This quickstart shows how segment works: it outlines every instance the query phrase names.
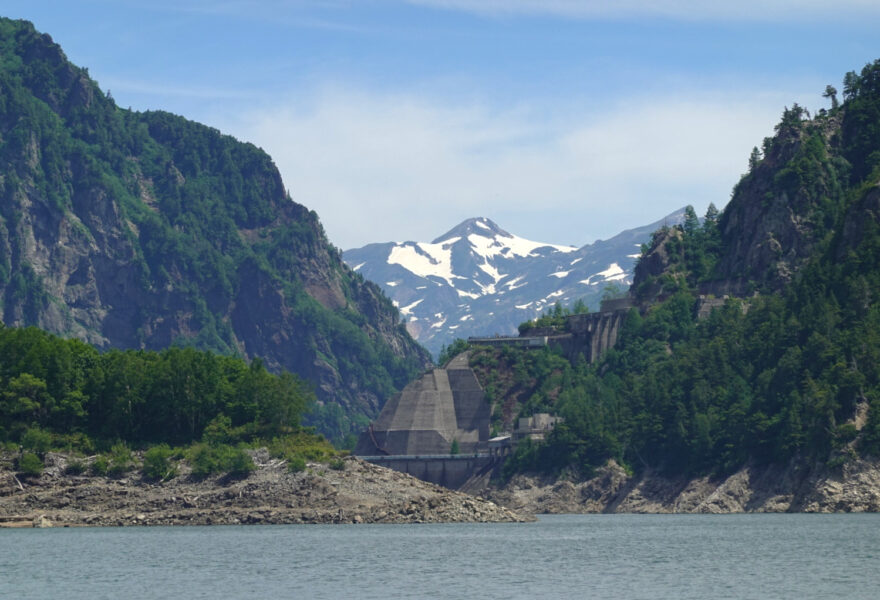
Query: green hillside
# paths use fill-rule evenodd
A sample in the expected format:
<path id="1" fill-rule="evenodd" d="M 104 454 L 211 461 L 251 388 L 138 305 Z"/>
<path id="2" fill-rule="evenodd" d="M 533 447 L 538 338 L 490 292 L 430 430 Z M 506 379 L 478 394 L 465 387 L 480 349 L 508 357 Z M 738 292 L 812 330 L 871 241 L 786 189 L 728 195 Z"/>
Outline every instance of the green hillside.
<path id="1" fill-rule="evenodd" d="M 566 417 L 543 445 L 522 446 L 506 469 L 589 472 L 612 457 L 635 470 L 649 467 L 680 474 L 725 473 L 749 463 L 777 463 L 793 459 L 840 464 L 858 455 L 880 455 L 880 60 L 847 75 L 840 104 L 833 89 L 827 90 L 834 107 L 811 115 L 801 107 L 786 109 L 773 137 L 753 152 L 750 169 L 735 188 L 731 201 L 718 218 L 712 212 L 702 225 L 693 213 L 683 226 L 660 230 L 643 253 L 632 292 L 641 309 L 631 310 L 616 346 L 596 365 L 565 359 L 548 351 L 478 350 L 471 360 L 488 378 L 493 366 L 513 371 L 512 384 L 518 386 L 523 414 L 546 410 Z M 732 296 L 706 318 L 697 319 L 700 295 Z"/>
<path id="2" fill-rule="evenodd" d="M 345 266 L 338 250 L 328 243 L 315 213 L 292 201 L 271 158 L 259 149 L 208 127 L 165 112 L 138 112 L 122 109 L 89 78 L 87 71 L 69 63 L 58 45 L 27 22 L 0 19 L 0 318 L 7 326 L 35 326 L 105 348 L 163 349 L 172 346 L 189 346 L 250 359 L 259 357 L 271 371 L 290 370 L 312 383 L 319 402 L 311 420 L 337 441 L 376 414 L 381 403 L 431 361 L 427 353 L 412 340 L 400 323 L 398 312 L 380 291 Z"/>

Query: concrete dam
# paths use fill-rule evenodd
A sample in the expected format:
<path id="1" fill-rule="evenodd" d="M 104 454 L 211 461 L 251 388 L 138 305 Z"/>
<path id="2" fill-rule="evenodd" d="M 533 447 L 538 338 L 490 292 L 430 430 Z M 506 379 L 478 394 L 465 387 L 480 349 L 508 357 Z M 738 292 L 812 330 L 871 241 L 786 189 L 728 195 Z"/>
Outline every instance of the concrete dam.
<path id="1" fill-rule="evenodd" d="M 495 460 L 488 452 L 490 409 L 482 388 L 468 365 L 468 353 L 463 353 L 452 359 L 445 369 L 437 368 L 426 373 L 388 401 L 377 419 L 361 436 L 353 453 L 375 463 L 408 473 L 421 479 L 452 488 L 459 488 L 473 474 L 491 466 Z M 458 454 L 452 454 L 454 442 L 458 449 Z"/>
<path id="2" fill-rule="evenodd" d="M 510 345 L 526 348 L 537 348 L 545 346 L 558 347 L 568 358 L 573 359 L 580 353 L 590 363 L 597 362 L 606 351 L 615 346 L 621 326 L 633 304 L 629 298 L 602 301 L 600 312 L 570 315 L 565 318 L 566 324 L 563 330 L 552 327 L 533 328 L 517 337 L 498 336 L 485 338 L 472 337 L 467 340 L 470 344 L 495 346 Z"/>
<path id="3" fill-rule="evenodd" d="M 403 391 L 388 400 L 378 417 L 360 437 L 353 454 L 371 462 L 410 474 L 420 479 L 458 490 L 472 479 L 472 484 L 501 464 L 503 453 L 490 450 L 489 438 L 491 407 L 478 380 L 469 366 L 469 353 L 465 352 L 453 358 L 445 368 L 435 368 L 405 387 Z M 533 329 L 521 337 L 469 338 L 469 343 L 477 345 L 514 345 L 525 348 L 558 347 L 572 359 L 582 353 L 588 362 L 595 362 L 610 348 L 615 345 L 620 327 L 631 305 L 628 299 L 603 303 L 601 312 L 568 316 L 565 333 L 550 328 L 546 331 Z"/>

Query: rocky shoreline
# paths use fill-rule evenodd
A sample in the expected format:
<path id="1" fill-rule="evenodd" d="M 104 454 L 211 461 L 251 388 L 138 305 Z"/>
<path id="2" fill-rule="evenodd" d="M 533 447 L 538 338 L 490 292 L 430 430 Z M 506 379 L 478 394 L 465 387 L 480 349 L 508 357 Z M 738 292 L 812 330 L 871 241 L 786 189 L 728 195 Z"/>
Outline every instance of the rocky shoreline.
<path id="1" fill-rule="evenodd" d="M 535 519 L 499 506 L 489 501 L 427 483 L 401 473 L 373 465 L 348 456 L 335 469 L 320 463 L 309 463 L 304 471 L 292 474 L 283 460 L 273 459 L 264 450 L 253 453 L 256 470 L 244 478 L 214 477 L 199 481 L 191 479 L 183 466 L 179 475 L 166 482 L 146 481 L 136 470 L 116 478 L 91 475 L 66 474 L 68 456 L 49 452 L 45 460 L 46 468 L 40 476 L 28 479 L 17 477 L 10 467 L 11 460 L 0 461 L 0 527 L 194 525 L 239 524 L 364 523 L 525 522 Z"/>
<path id="2" fill-rule="evenodd" d="M 853 459 L 835 468 L 795 461 L 783 466 L 746 466 L 728 477 L 670 478 L 651 470 L 634 476 L 612 461 L 596 471 L 593 478 L 580 481 L 519 474 L 502 486 L 488 485 L 470 495 L 427 483 L 405 474 L 348 457 L 334 467 L 320 463 L 309 463 L 304 471 L 290 473 L 284 460 L 271 458 L 265 450 L 251 452 L 257 469 L 245 478 L 215 477 L 195 481 L 182 462 L 180 474 L 167 482 L 146 481 L 137 470 L 118 477 L 67 473 L 68 455 L 49 452 L 42 476 L 21 478 L 11 469 L 12 456 L 0 456 L 0 527 L 199 525 L 227 524 L 521 522 L 534 521 L 533 513 L 606 513 L 880 512 L 880 460 Z"/>
<path id="3" fill-rule="evenodd" d="M 594 477 L 581 482 L 536 476 L 518 475 L 501 487 L 488 487 L 480 492 L 480 496 L 513 510 L 532 514 L 547 513 L 709 513 L 788 512 L 824 513 L 845 512 L 880 512 L 880 460 L 853 459 L 836 468 L 794 460 L 787 465 L 759 466 L 745 466 L 728 477 L 671 478 L 650 470 L 634 477 L 613 461 L 595 471 Z"/>

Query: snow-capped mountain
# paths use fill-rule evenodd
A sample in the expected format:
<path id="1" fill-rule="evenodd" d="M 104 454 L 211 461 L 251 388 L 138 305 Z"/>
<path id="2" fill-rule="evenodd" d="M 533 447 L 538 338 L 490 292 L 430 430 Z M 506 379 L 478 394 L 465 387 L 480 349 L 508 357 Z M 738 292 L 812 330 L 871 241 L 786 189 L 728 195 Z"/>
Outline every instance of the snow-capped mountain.
<path id="1" fill-rule="evenodd" d="M 652 224 L 623 232 L 606 241 L 598 241 L 580 248 L 531 241 L 508 233 L 486 217 L 468 219 L 432 242 L 398 242 L 376 243 L 343 252 L 343 258 L 354 270 L 380 285 L 398 307 L 412 335 L 436 355 L 442 347 L 458 338 L 499 334 L 516 334 L 519 323 L 537 316 L 557 302 L 566 307 L 581 299 L 594 311 L 607 285 L 614 283 L 624 290 L 630 285 L 634 266 L 642 244 L 648 242 L 653 231 L 662 225 L 682 222 L 683 209 Z"/>

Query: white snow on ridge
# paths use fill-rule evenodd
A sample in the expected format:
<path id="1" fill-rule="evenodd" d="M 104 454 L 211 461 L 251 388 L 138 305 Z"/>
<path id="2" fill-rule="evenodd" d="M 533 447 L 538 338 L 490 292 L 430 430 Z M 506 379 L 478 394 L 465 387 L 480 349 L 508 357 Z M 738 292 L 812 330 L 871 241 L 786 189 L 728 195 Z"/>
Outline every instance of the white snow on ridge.
<path id="1" fill-rule="evenodd" d="M 394 281 L 389 281 L 384 284 L 390 287 L 394 287 L 398 285 L 398 282 Z"/>
<path id="2" fill-rule="evenodd" d="M 550 277 L 563 278 L 568 276 L 570 272 L 571 271 L 556 271 L 558 272 L 550 273 L 549 275 Z"/>
<path id="3" fill-rule="evenodd" d="M 578 249 L 573 246 L 563 246 L 536 242 L 515 236 L 495 235 L 491 237 L 471 233 L 466 239 L 472 253 L 483 259 L 477 267 L 492 279 L 485 285 L 475 281 L 480 286 L 480 290 L 476 292 L 456 290 L 459 296 L 472 300 L 485 296 L 498 295 L 500 282 L 509 276 L 500 272 L 492 260 L 496 257 L 511 258 L 535 256 L 534 251 L 541 249 L 553 252 L 572 252 Z M 387 258 L 388 265 L 400 265 L 418 277 L 434 279 L 435 285 L 442 285 L 441 280 L 451 287 L 455 288 L 455 280 L 466 280 L 471 278 L 454 273 L 452 266 L 452 251 L 454 243 L 462 241 L 462 237 L 453 237 L 436 243 L 416 242 L 395 243 L 391 249 Z M 526 284 L 522 276 L 505 283 L 507 290 L 511 291 Z M 491 231 L 491 227 L 482 218 L 473 222 L 482 229 Z M 568 271 L 555 273 L 555 277 L 561 278 L 568 275 Z M 396 282 L 386 282 L 386 287 L 394 287 Z"/>
<path id="4" fill-rule="evenodd" d="M 492 277 L 495 282 L 497 282 L 501 279 L 506 276 L 499 273 L 499 271 L 492 265 L 486 262 L 477 266 L 479 268 L 491 277 Z"/>
<path id="5" fill-rule="evenodd" d="M 422 302 L 423 302 L 424 298 L 422 298 L 404 307 L 399 309 L 400 313 L 405 316 L 411 315 L 413 309 L 417 306 Z M 396 300 L 394 305 L 397 305 Z"/>
<path id="6" fill-rule="evenodd" d="M 352 268 L 353 271 L 357 271 L 361 268 L 367 263 L 365 262 L 363 262 L 353 267 Z"/>
<path id="7" fill-rule="evenodd" d="M 578 249 L 572 246 L 561 246 L 531 241 L 516 236 L 504 237 L 496 236 L 492 238 L 471 234 L 467 238 L 474 252 L 488 259 L 498 255 L 526 257 L 531 255 L 536 249 L 548 247 L 560 252 L 572 252 Z M 509 252 L 503 251 L 509 248 Z"/>
<path id="8" fill-rule="evenodd" d="M 533 303 L 534 302 L 529 302 L 529 303 L 521 305 L 515 305 L 515 308 L 523 310 L 528 309 Z"/>
<path id="9" fill-rule="evenodd" d="M 479 220 L 474 221 L 475 225 L 483 229 L 490 230 L 492 229 L 487 225 L 481 219 Z"/>
<path id="10" fill-rule="evenodd" d="M 570 266 L 572 266 L 583 260 L 583 257 L 579 257 L 575 259 L 570 263 Z"/>
<path id="11" fill-rule="evenodd" d="M 398 264 L 416 275 L 423 277 L 434 276 L 444 279 L 452 286 L 452 278 L 461 278 L 452 274 L 451 263 L 451 244 L 461 238 L 453 238 L 442 243 L 434 244 L 420 242 L 416 243 L 397 244 L 392 248 L 387 260 L 388 264 Z"/>
<path id="12" fill-rule="evenodd" d="M 621 278 L 618 276 L 625 276 L 623 269 L 616 263 L 612 263 L 609 268 L 604 271 L 595 274 L 596 276 L 600 276 L 606 279 L 616 279 Z"/>
<path id="13" fill-rule="evenodd" d="M 612 263 L 609 268 L 605 270 L 592 275 L 586 279 L 579 282 L 579 283 L 587 285 L 594 285 L 600 281 L 618 281 L 626 279 L 626 274 L 620 266 L 616 263 Z M 594 278 L 598 278 L 596 282 L 593 282 Z"/>
<path id="14" fill-rule="evenodd" d="M 629 258 L 633 258 L 636 259 L 640 257 L 641 255 L 641 253 L 637 253 L 635 254 L 625 255 Z"/>

